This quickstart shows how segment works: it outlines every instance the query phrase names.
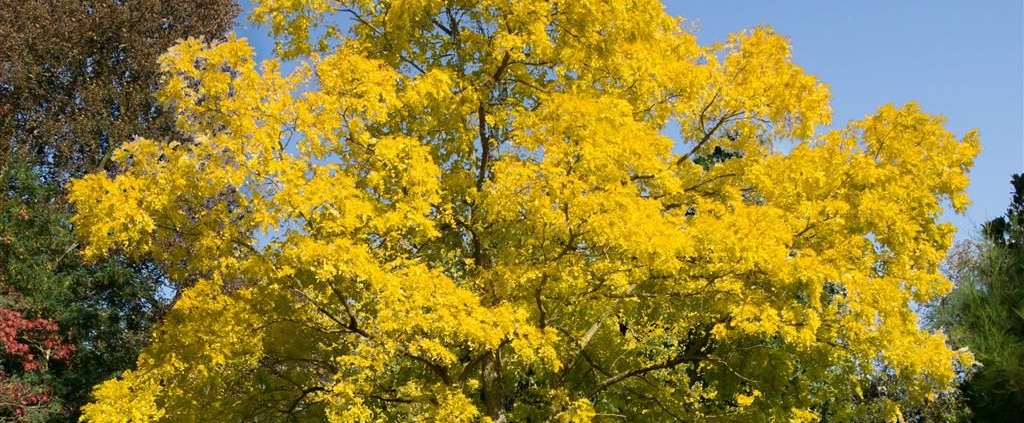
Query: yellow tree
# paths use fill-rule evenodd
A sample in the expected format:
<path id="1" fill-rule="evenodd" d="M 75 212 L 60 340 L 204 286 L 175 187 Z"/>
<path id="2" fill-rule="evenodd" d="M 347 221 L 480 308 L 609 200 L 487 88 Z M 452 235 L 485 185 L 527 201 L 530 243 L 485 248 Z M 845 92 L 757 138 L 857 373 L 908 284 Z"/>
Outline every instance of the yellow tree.
<path id="1" fill-rule="evenodd" d="M 243 38 L 210 45 L 188 39 L 162 58 L 168 78 L 161 94 L 193 141 L 171 146 L 139 139 L 114 155 L 122 174 L 89 176 L 73 184 L 77 230 L 94 258 L 115 250 L 155 259 L 187 287 L 133 370 L 98 387 L 85 419 L 97 422 L 203 421 L 390 422 L 790 421 L 843 420 L 863 415 L 898 416 L 900 404 L 925 402 L 949 386 L 958 355 L 945 346 L 943 335 L 921 331 L 910 304 L 932 300 L 951 288 L 937 270 L 954 228 L 935 222 L 946 205 L 963 212 L 968 170 L 980 146 L 973 131 L 959 140 L 915 105 L 887 106 L 843 129 L 820 132 L 830 119 L 828 88 L 793 63 L 786 40 L 767 28 L 752 29 L 705 47 L 656 1 L 263 0 L 252 13 L 278 37 L 277 58 L 259 63 Z M 892 395 L 867 392 L 882 379 Z M 299 64 L 291 73 L 280 70 L 285 59 Z"/>

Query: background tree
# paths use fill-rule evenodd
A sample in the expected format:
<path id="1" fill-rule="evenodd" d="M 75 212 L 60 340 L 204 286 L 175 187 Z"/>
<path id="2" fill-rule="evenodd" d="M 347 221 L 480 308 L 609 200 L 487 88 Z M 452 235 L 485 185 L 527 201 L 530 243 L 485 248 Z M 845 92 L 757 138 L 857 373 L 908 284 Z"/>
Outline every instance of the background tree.
<path id="1" fill-rule="evenodd" d="M 87 401 L 92 386 L 132 365 L 141 347 L 147 343 L 150 327 L 165 309 L 167 298 L 159 295 L 160 287 L 167 289 L 166 280 L 158 270 L 146 262 L 130 262 L 121 257 L 113 257 L 102 262 L 87 264 L 82 261 L 68 221 L 70 212 L 58 185 L 41 182 L 40 176 L 22 160 L 7 168 L 2 182 L 7 195 L 0 204 L 0 299 L 5 310 L 24 315 L 26 320 L 45 319 L 54 325 L 46 328 L 75 346 L 75 353 L 54 366 L 42 366 L 26 369 L 16 361 L 3 361 L 2 371 L 27 383 L 35 391 L 45 390 L 50 407 L 21 415 L 37 421 L 75 421 L 79 407 Z"/>
<path id="2" fill-rule="evenodd" d="M 1024 407 L 1024 175 L 1012 175 L 1013 192 L 1011 203 L 1005 215 L 982 225 L 982 241 L 963 244 L 950 262 L 950 272 L 958 287 L 934 309 L 933 316 L 936 325 L 945 329 L 955 345 L 968 348 L 974 353 L 981 365 L 963 385 L 962 389 L 976 422 L 1002 422 L 1017 420 Z"/>
<path id="3" fill-rule="evenodd" d="M 29 319 L 15 309 L 16 305 L 4 304 L 0 309 L 0 366 L 0 421 L 39 421 L 61 413 L 63 406 L 62 399 L 56 396 L 53 387 L 53 374 L 49 372 L 54 365 L 66 366 L 74 352 L 74 346 L 67 343 L 59 332 L 56 324 L 43 318 Z"/>
<path id="4" fill-rule="evenodd" d="M 46 177 L 61 181 L 100 169 L 109 170 L 108 155 L 117 146 L 138 136 L 157 140 L 186 139 L 175 131 L 174 118 L 154 101 L 153 94 L 160 78 L 156 58 L 177 40 L 189 37 L 202 37 L 208 40 L 218 39 L 229 29 L 239 9 L 234 0 L 186 1 L 145 0 L 122 1 L 38 0 L 0 0 L 0 141 L 0 159 L 7 161 L 14 150 L 21 150 L 32 165 Z"/>
<path id="5" fill-rule="evenodd" d="M 0 310 L 22 316 L 25 322 L 47 321 L 46 328 L 74 346 L 75 355 L 27 370 L 16 360 L 3 360 L 0 371 L 15 387 L 3 391 L 5 405 L 0 416 L 31 421 L 76 421 L 80 406 L 88 400 L 92 385 L 117 374 L 135 362 L 139 349 L 148 342 L 149 329 L 167 307 L 169 280 L 147 259 L 129 260 L 117 255 L 98 263 L 83 263 L 68 220 L 71 212 L 64 185 L 68 179 L 94 171 L 117 171 L 108 160 L 111 150 L 139 135 L 163 142 L 187 142 L 188 137 L 174 129 L 175 117 L 158 104 L 154 95 L 160 79 L 157 57 L 179 39 L 195 36 L 211 40 L 222 38 L 239 9 L 233 0 L 158 1 L 0 0 L 0 187 Z M 15 396 L 25 401 L 7 400 Z"/>
<path id="6" fill-rule="evenodd" d="M 173 279 L 196 278 L 168 314 L 135 368 L 100 386 L 84 417 L 94 422 L 195 421 L 214 414 L 224 421 L 335 422 L 398 421 L 586 422 L 591 421 L 846 421 L 865 415 L 895 420 L 902 411 L 950 388 L 956 356 L 942 335 L 923 331 L 909 303 L 931 301 L 952 288 L 937 270 L 955 228 L 936 222 L 946 203 L 963 212 L 968 171 L 979 144 L 973 131 L 958 139 L 916 105 L 888 106 L 839 130 L 817 132 L 830 118 L 828 88 L 794 64 L 786 39 L 763 27 L 703 47 L 654 1 L 267 1 L 256 2 L 253 14 L 279 37 L 278 58 L 256 64 L 253 48 L 237 38 L 212 45 L 189 39 L 161 59 L 170 76 L 160 96 L 177 110 L 179 128 L 196 142 L 170 145 L 140 139 L 113 154 L 121 175 L 93 174 L 73 183 L 74 221 L 90 258 L 118 250 L 162 262 Z M 900 396 L 872 395 L 880 379 Z M 297 59 L 295 72 L 281 73 L 283 59 Z M 678 127 L 679 143 L 661 134 Z"/>

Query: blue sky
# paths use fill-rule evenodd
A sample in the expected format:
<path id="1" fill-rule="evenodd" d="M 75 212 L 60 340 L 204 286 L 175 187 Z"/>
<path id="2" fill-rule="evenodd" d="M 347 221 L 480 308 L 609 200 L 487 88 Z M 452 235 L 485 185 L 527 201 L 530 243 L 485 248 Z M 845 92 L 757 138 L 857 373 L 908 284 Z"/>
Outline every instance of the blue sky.
<path id="1" fill-rule="evenodd" d="M 666 0 L 667 11 L 697 23 L 702 44 L 722 39 L 735 30 L 766 24 L 790 38 L 796 63 L 831 86 L 833 96 L 834 124 L 841 125 L 850 120 L 863 118 L 885 103 L 919 102 L 926 112 L 942 114 L 948 118 L 947 127 L 959 136 L 972 128 L 980 129 L 983 149 L 971 174 L 970 196 L 974 203 L 965 216 L 945 216 L 959 228 L 958 238 L 970 237 L 981 223 L 1004 213 L 1010 198 L 1010 174 L 1024 172 L 1024 3 L 1020 0 L 861 0 L 857 1 L 807 0 L 784 0 L 772 1 L 736 0 L 724 2 Z"/>
<path id="2" fill-rule="evenodd" d="M 974 127 L 981 131 L 983 149 L 972 172 L 970 194 L 974 202 L 965 216 L 946 215 L 959 229 L 958 238 L 970 237 L 981 223 L 1004 212 L 1010 196 L 1010 174 L 1024 172 L 1024 1 L 1018 0 L 868 0 L 850 1 L 828 0 L 734 0 L 725 2 L 665 0 L 667 12 L 697 23 L 700 42 L 706 44 L 724 39 L 730 32 L 766 24 L 790 38 L 796 63 L 831 86 L 835 126 L 866 116 L 883 104 L 916 101 L 928 112 L 946 115 L 949 129 L 959 136 Z M 261 31 L 242 21 L 236 29 L 266 55 L 272 45 Z"/>

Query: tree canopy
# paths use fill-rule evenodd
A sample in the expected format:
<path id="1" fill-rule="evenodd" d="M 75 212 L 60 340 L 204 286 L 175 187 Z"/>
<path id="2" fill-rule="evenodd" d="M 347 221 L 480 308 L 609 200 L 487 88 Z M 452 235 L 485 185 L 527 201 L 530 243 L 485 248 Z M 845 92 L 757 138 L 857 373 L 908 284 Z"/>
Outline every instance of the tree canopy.
<path id="1" fill-rule="evenodd" d="M 932 313 L 936 325 L 947 330 L 955 345 L 969 348 L 978 359 L 980 367 L 969 369 L 970 377 L 962 386 L 967 405 L 971 410 L 974 421 L 995 423 L 1017 419 L 1024 406 L 1024 248 L 1024 175 L 1013 175 L 1012 180 L 1013 191 L 1011 203 L 1005 215 L 986 223 L 982 228 L 982 239 L 959 246 L 950 263 L 950 272 L 956 284 L 956 289 L 939 303 Z"/>
<path id="2" fill-rule="evenodd" d="M 108 156 L 115 148 L 137 136 L 166 141 L 186 139 L 175 130 L 173 114 L 169 114 L 155 101 L 153 93 L 159 84 L 159 66 L 156 59 L 178 40 L 189 37 L 220 39 L 230 27 L 239 10 L 236 0 L 176 1 L 146 0 L 121 1 L 115 0 L 84 1 L 78 0 L 0 0 L 0 159 L 5 163 L 17 155 L 26 159 L 47 177 L 61 182 L 101 169 L 109 169 Z"/>
<path id="3" fill-rule="evenodd" d="M 847 420 L 863 415 L 896 420 L 901 406 L 921 404 L 951 387 L 954 363 L 971 357 L 947 348 L 944 335 L 923 330 L 910 304 L 932 301 L 952 287 L 937 269 L 955 229 L 937 221 L 945 206 L 963 212 L 968 171 L 979 148 L 976 132 L 957 138 L 915 104 L 887 105 L 861 120 L 830 130 L 829 88 L 794 64 L 786 39 L 765 26 L 737 33 L 720 42 L 704 46 L 656 1 L 256 1 L 252 19 L 269 27 L 278 40 L 275 58 L 258 63 L 244 38 L 209 44 L 190 38 L 161 58 L 167 76 L 161 95 L 189 140 L 171 145 L 139 139 L 113 154 L 121 175 L 93 174 L 73 183 L 71 198 L 79 212 L 73 221 L 91 259 L 116 251 L 157 260 L 174 280 L 192 280 L 132 370 L 100 386 L 84 417 L 93 422 L 199 421 L 212 414 L 225 421 L 394 422 L 788 421 Z M 881 380 L 900 397 L 867 392 Z M 298 64 L 291 72 L 281 71 L 286 59 Z"/>

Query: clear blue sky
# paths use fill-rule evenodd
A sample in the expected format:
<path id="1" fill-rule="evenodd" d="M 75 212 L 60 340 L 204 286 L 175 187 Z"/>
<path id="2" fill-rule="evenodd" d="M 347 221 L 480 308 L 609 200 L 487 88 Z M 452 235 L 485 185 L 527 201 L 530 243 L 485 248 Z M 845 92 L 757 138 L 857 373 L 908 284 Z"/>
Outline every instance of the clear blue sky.
<path id="1" fill-rule="evenodd" d="M 835 125 L 842 125 L 852 119 L 860 119 L 885 103 L 919 102 L 926 111 L 946 115 L 949 129 L 960 136 L 972 127 L 981 130 L 983 149 L 972 172 L 970 192 L 974 204 L 965 216 L 946 216 L 960 228 L 958 238 L 968 237 L 985 221 L 1004 212 L 1010 197 L 1009 175 L 1024 171 L 1024 1 L 1020 0 L 870 0 L 850 1 L 828 0 L 734 0 L 726 2 L 665 0 L 668 12 L 698 23 L 698 38 L 705 44 L 724 39 L 731 32 L 766 23 L 790 38 L 796 63 L 831 86 Z M 271 45 L 260 30 L 253 30 L 248 23 L 241 22 L 237 30 L 266 55 Z"/>

